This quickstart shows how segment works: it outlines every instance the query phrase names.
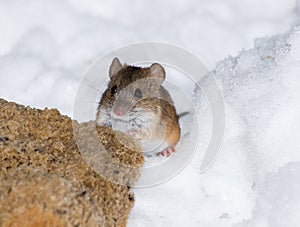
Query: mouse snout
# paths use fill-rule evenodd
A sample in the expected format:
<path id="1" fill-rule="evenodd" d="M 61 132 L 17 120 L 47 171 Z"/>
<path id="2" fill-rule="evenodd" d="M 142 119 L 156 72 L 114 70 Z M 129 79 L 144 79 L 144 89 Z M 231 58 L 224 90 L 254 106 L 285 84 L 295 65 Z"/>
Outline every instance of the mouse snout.
<path id="1" fill-rule="evenodd" d="M 116 108 L 115 106 L 114 112 L 117 116 L 121 116 L 125 115 L 126 111 L 126 108 L 122 106 L 117 106 Z"/>

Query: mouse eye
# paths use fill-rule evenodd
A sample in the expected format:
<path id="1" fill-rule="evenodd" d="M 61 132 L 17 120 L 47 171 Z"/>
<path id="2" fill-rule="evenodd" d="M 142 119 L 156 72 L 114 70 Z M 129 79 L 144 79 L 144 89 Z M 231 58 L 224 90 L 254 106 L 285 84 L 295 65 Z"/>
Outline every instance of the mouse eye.
<path id="1" fill-rule="evenodd" d="M 138 87 L 135 91 L 135 92 L 134 96 L 138 98 L 142 98 L 143 97 L 143 93 L 142 92 Z"/>
<path id="2" fill-rule="evenodd" d="M 111 87 L 110 91 L 112 95 L 116 93 L 117 91 L 117 85 L 113 85 L 115 86 Z"/>

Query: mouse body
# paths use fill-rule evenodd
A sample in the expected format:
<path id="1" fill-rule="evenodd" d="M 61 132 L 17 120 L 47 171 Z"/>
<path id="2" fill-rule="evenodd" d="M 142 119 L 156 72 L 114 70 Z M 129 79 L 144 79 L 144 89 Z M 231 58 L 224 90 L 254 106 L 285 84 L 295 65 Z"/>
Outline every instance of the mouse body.
<path id="1" fill-rule="evenodd" d="M 105 125 L 126 133 L 141 141 L 145 153 L 149 152 L 154 152 L 160 155 L 168 156 L 175 151 L 175 146 L 178 142 L 180 138 L 180 134 L 179 119 L 172 99 L 168 91 L 162 85 L 165 79 L 165 70 L 160 64 L 155 63 L 148 67 L 140 67 L 121 64 L 118 58 L 114 58 L 110 66 L 109 75 L 110 79 L 106 89 L 103 94 L 99 103 L 97 111 L 96 121 L 98 125 Z"/>

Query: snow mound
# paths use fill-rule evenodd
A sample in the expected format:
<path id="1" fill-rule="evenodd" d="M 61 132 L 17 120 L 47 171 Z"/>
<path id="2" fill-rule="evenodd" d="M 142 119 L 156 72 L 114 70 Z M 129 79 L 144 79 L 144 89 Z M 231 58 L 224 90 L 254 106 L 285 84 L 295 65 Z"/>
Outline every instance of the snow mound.
<path id="1" fill-rule="evenodd" d="M 231 57 L 219 63 L 214 72 L 214 75 L 222 88 L 226 103 L 229 106 L 239 113 L 245 126 L 245 133 L 242 139 L 243 145 L 247 150 L 247 155 L 252 162 L 251 164 L 260 180 L 264 179 L 264 174 L 270 172 L 274 171 L 292 161 L 300 161 L 300 157 L 299 153 L 300 145 L 297 138 L 300 132 L 300 117 L 299 113 L 300 105 L 300 98 L 299 94 L 300 82 L 299 72 L 300 46 L 300 27 L 296 27 L 291 32 L 286 35 L 274 37 L 270 39 L 261 39 L 257 40 L 254 49 L 247 51 L 242 51 L 238 57 L 234 58 Z M 230 113 L 226 118 L 231 119 Z"/>
<path id="2" fill-rule="evenodd" d="M 137 200 L 129 222 L 129 226 L 240 226 L 295 226 L 300 223 L 300 219 L 298 214 L 300 193 L 299 187 L 300 171 L 300 143 L 298 137 L 300 133 L 300 117 L 299 113 L 300 105 L 300 26 L 285 35 L 256 40 L 254 49 L 243 51 L 236 57 L 230 57 L 220 62 L 212 74 L 216 79 L 223 93 L 226 107 L 226 126 L 224 143 L 220 154 L 213 166 L 204 174 L 198 173 L 201 159 L 200 150 L 195 156 L 189 165 L 178 175 L 168 182 L 153 188 L 139 189 L 135 190 Z M 195 103 L 203 119 L 202 128 L 207 129 L 207 135 L 210 131 L 209 108 L 204 104 L 202 94 L 199 89 L 195 91 Z M 199 82 L 200 87 L 210 85 Z M 199 150 L 204 148 L 200 145 Z"/>

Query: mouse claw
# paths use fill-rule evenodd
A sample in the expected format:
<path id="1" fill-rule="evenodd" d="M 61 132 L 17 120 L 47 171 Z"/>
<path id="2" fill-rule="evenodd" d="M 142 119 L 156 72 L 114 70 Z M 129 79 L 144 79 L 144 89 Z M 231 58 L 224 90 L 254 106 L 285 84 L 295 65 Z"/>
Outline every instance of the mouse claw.
<path id="1" fill-rule="evenodd" d="M 170 146 L 163 151 L 158 153 L 158 156 L 168 157 L 172 155 L 174 153 L 175 153 L 176 150 L 174 146 Z"/>

